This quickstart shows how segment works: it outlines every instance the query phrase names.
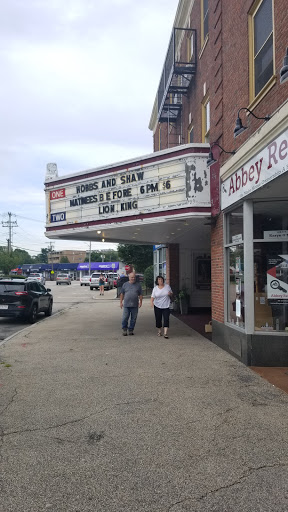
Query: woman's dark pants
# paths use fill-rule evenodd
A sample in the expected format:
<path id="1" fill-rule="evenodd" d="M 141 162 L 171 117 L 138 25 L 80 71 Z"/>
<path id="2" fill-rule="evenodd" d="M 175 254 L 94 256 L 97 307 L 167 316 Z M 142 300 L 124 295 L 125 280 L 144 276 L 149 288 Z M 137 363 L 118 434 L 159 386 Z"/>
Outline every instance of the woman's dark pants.
<path id="1" fill-rule="evenodd" d="M 163 317 L 163 327 L 165 327 L 169 328 L 169 323 L 170 309 L 168 308 L 163 309 L 159 308 L 154 305 L 154 310 L 156 322 L 156 327 L 160 329 L 162 326 L 162 315 Z"/>

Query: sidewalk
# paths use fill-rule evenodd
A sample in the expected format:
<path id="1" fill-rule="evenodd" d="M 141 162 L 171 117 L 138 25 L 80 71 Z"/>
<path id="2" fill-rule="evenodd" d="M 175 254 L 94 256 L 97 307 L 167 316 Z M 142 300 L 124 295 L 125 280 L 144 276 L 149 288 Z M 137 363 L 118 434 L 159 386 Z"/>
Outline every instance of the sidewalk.
<path id="1" fill-rule="evenodd" d="M 26 329 L 0 348 L 0 364 L 1 450 L 2 486 L 0 500 L 4 512 L 149 512 L 287 512 L 288 445 L 288 396 L 276 388 L 173 316 L 168 341 L 156 336 L 153 314 L 147 299 L 140 310 L 134 336 L 122 337 L 119 302 L 104 298 L 93 303 L 81 304 Z"/>

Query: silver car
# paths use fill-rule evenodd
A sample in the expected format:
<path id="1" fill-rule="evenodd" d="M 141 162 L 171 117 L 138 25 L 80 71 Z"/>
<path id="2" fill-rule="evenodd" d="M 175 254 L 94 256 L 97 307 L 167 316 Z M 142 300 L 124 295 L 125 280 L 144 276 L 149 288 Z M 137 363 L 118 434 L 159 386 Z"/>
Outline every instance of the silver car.
<path id="1" fill-rule="evenodd" d="M 90 275 L 85 275 L 80 277 L 80 286 L 90 286 Z"/>
<path id="2" fill-rule="evenodd" d="M 27 281 L 30 281 L 35 280 L 39 282 L 44 285 L 45 285 L 45 277 L 40 273 L 32 273 L 27 277 Z"/>
<path id="3" fill-rule="evenodd" d="M 64 283 L 63 284 L 71 285 L 71 278 L 70 274 L 59 273 L 56 278 L 56 285 Z"/>
<path id="4" fill-rule="evenodd" d="M 97 289 L 99 288 L 99 278 L 101 274 L 100 272 L 93 272 L 90 279 L 90 290 Z M 112 278 L 107 275 L 109 274 L 102 273 L 102 274 L 104 277 L 104 289 L 109 290 L 113 288 L 113 282 Z"/>

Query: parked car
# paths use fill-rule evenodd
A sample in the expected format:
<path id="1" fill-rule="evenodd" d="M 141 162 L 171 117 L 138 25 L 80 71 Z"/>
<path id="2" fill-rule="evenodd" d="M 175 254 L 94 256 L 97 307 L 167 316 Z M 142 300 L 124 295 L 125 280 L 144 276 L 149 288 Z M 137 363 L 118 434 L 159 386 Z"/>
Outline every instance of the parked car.
<path id="1" fill-rule="evenodd" d="M 45 277 L 40 273 L 30 273 L 28 277 L 27 276 L 27 280 L 36 280 L 40 282 L 41 284 L 45 285 Z"/>
<path id="2" fill-rule="evenodd" d="M 117 282 L 119 278 L 119 275 L 116 273 L 108 273 L 109 277 L 111 278 L 113 282 L 113 286 L 116 287 L 117 287 Z"/>
<path id="3" fill-rule="evenodd" d="M 35 323 L 38 313 L 44 312 L 46 316 L 51 316 L 53 304 L 53 297 L 49 288 L 46 289 L 41 283 L 36 280 L 20 279 L 2 279 L 0 282 L 0 317 L 23 317 L 31 323 Z"/>
<path id="4" fill-rule="evenodd" d="M 71 285 L 71 278 L 70 274 L 66 274 L 63 273 L 59 274 L 58 274 L 56 278 L 56 285 L 64 283 L 64 284 Z"/>
<path id="5" fill-rule="evenodd" d="M 101 274 L 100 272 L 93 272 L 90 279 L 90 290 L 97 289 L 99 289 L 99 278 Z M 113 282 L 112 278 L 108 276 L 108 274 L 101 273 L 104 275 L 105 282 L 104 280 L 104 289 L 108 289 L 109 290 L 113 288 Z"/>
<path id="6" fill-rule="evenodd" d="M 85 275 L 80 277 L 80 286 L 90 286 L 90 275 Z"/>

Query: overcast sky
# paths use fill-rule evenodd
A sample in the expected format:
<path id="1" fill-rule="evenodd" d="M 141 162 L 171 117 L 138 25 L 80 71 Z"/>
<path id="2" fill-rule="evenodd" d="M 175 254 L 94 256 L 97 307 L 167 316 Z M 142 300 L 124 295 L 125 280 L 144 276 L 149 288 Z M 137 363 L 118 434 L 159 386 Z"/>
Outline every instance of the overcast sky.
<path id="1" fill-rule="evenodd" d="M 4 0 L 1 5 L 0 28 L 1 104 L 0 141 L 1 165 L 0 245 L 7 245 L 8 229 L 1 224 L 8 221 L 7 212 L 13 212 L 12 220 L 19 225 L 13 229 L 13 246 L 24 248 L 34 255 L 40 252 L 41 247 L 48 247 L 49 241 L 44 235 L 45 212 L 44 183 L 47 162 L 57 162 L 59 176 L 153 152 L 152 135 L 148 126 L 176 12 L 178 0 L 42 0 Z M 70 248 L 88 249 L 88 243 L 54 241 L 55 250 Z M 94 243 L 91 248 L 99 249 L 99 244 Z M 113 244 L 102 244 L 106 249 Z"/>

